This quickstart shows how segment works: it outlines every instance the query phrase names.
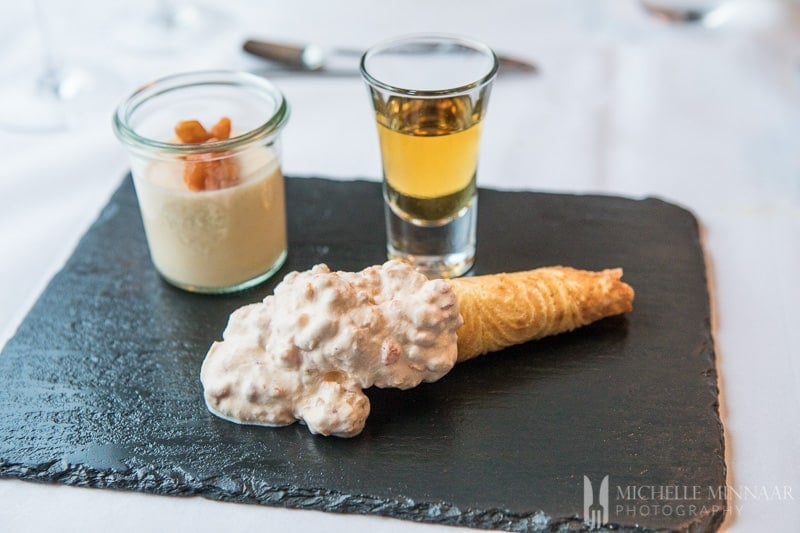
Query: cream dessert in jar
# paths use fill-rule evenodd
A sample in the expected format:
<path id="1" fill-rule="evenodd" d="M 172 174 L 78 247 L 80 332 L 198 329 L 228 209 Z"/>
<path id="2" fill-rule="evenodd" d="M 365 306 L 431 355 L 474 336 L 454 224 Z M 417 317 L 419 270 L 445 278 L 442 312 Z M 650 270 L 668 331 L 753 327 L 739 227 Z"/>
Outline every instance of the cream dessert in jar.
<path id="1" fill-rule="evenodd" d="M 281 170 L 281 132 L 289 118 L 289 106 L 280 91 L 266 79 L 248 73 L 229 71 L 198 71 L 168 76 L 144 85 L 121 104 L 114 114 L 114 131 L 129 153 L 133 178 L 151 257 L 158 272 L 170 283 L 185 290 L 204 293 L 224 293 L 244 289 L 266 280 L 280 268 L 285 260 L 287 245 L 284 179 Z"/>
<path id="2" fill-rule="evenodd" d="M 151 161 L 133 175 L 152 260 L 160 273 L 169 281 L 180 286 L 207 292 L 240 285 L 278 269 L 285 259 L 287 246 L 284 191 L 284 180 L 278 159 L 269 148 L 257 147 L 233 156 L 239 169 L 238 183 L 225 189 L 189 191 L 183 179 L 183 164 L 172 161 Z"/>

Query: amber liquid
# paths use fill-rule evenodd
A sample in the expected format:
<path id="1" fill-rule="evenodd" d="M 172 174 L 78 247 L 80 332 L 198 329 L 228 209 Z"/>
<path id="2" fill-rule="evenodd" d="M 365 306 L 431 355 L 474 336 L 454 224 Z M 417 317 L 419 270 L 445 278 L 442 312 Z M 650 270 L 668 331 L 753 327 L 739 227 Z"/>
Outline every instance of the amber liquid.
<path id="1" fill-rule="evenodd" d="M 466 96 L 441 99 L 428 99 L 392 98 L 376 112 L 388 202 L 399 215 L 424 225 L 444 224 L 458 215 L 461 210 L 468 206 L 475 196 L 478 149 L 481 127 L 481 114 Z"/>

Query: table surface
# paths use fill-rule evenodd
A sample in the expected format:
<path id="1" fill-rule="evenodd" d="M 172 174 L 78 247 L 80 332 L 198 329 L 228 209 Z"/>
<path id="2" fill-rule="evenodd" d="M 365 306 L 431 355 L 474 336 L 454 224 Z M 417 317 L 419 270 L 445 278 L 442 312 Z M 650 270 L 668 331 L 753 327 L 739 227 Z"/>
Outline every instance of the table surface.
<path id="1" fill-rule="evenodd" d="M 797 356 L 800 289 L 792 280 L 800 265 L 800 3 L 774 0 L 731 0 L 701 24 L 671 25 L 646 15 L 636 1 L 559 0 L 530 2 L 406 1 L 402 10 L 365 1 L 281 3 L 246 0 L 196 5 L 207 17 L 180 19 L 206 24 L 200 39 L 158 51 L 123 42 L 123 23 L 129 23 L 157 2 L 39 1 L 41 19 L 56 62 L 92 74 L 102 97 L 71 101 L 66 108 L 72 121 L 67 131 L 45 134 L 0 132 L 0 270 L 0 343 L 5 343 L 119 183 L 129 164 L 109 125 L 114 106 L 133 88 L 160 75 L 203 68 L 257 69 L 264 65 L 239 51 L 247 36 L 362 47 L 394 35 L 430 31 L 469 35 L 489 43 L 494 49 L 534 60 L 541 68 L 540 76 L 500 78 L 495 85 L 482 139 L 479 181 L 483 187 L 660 197 L 691 209 L 701 221 L 709 265 L 730 485 L 736 492 L 725 528 L 730 531 L 780 530 L 800 516 L 800 409 L 800 361 Z M 169 529 L 175 531 L 246 530 L 267 525 L 276 529 L 345 531 L 368 527 L 381 532 L 454 529 L 387 519 L 222 503 L 196 498 L 173 498 L 0 480 L 0 529 L 11 531 Z M 376 179 L 381 175 L 378 145 L 366 91 L 358 77 L 273 76 L 292 104 L 292 116 L 284 134 L 284 169 L 287 174 Z M 5 79 L 41 64 L 42 48 L 31 2 L 4 2 L 0 9 L 0 71 Z"/>

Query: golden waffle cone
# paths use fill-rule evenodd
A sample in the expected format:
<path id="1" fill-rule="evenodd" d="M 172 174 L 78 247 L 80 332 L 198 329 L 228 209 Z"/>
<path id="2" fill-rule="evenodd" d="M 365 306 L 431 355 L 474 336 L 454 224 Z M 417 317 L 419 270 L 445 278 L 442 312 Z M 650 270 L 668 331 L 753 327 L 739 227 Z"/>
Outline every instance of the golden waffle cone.
<path id="1" fill-rule="evenodd" d="M 458 362 L 513 345 L 572 330 L 603 318 L 631 311 L 634 294 L 633 288 L 621 281 L 622 269 L 611 269 L 595 272 L 565 267 L 548 267 L 522 272 L 506 273 L 448 280 L 456 294 L 464 324 L 458 331 Z"/>

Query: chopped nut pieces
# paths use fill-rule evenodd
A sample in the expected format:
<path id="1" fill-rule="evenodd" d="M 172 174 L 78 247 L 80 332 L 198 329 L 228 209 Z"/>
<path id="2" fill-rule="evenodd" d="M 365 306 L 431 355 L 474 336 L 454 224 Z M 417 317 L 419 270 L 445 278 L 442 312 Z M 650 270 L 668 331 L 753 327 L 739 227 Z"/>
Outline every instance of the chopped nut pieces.
<path id="1" fill-rule="evenodd" d="M 229 152 L 220 151 L 201 154 L 192 154 L 185 157 L 183 179 L 190 191 L 215 190 L 231 187 L 237 184 L 239 180 L 239 166 L 231 156 Z M 210 130 L 206 130 L 198 120 L 190 120 L 179 122 L 175 127 L 175 132 L 181 144 L 195 144 L 222 140 L 230 138 L 231 128 L 231 120 L 227 117 L 222 117 Z"/>

